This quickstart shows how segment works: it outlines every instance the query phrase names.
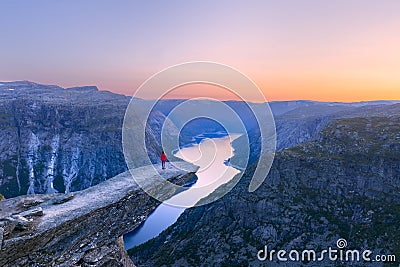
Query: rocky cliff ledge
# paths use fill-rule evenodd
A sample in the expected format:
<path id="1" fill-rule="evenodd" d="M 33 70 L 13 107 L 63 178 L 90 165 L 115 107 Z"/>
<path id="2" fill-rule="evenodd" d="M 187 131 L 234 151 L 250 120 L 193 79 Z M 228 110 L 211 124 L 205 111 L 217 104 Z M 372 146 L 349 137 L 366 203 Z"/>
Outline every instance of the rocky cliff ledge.
<path id="1" fill-rule="evenodd" d="M 53 194 L 22 196 L 1 201 L 0 206 L 0 266 L 134 266 L 123 247 L 122 235 L 135 229 L 146 219 L 148 215 L 159 203 L 144 192 L 135 182 L 128 171 L 93 187 L 67 195 L 63 194 Z M 182 185 L 194 177 L 198 167 L 184 162 L 175 162 L 177 167 L 190 171 L 184 171 L 172 168 L 163 171 L 163 176 L 173 183 Z M 150 165 L 133 170 L 144 177 L 150 173 Z M 161 192 L 167 197 L 172 195 L 176 192 Z"/>

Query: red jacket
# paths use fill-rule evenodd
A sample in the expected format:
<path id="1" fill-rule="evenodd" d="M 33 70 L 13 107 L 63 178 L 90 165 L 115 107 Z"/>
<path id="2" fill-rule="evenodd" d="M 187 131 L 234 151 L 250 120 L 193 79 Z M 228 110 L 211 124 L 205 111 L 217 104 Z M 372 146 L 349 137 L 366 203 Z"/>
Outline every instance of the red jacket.
<path id="1" fill-rule="evenodd" d="M 163 153 L 161 155 L 161 161 L 165 162 L 167 159 L 166 155 L 167 154 Z"/>

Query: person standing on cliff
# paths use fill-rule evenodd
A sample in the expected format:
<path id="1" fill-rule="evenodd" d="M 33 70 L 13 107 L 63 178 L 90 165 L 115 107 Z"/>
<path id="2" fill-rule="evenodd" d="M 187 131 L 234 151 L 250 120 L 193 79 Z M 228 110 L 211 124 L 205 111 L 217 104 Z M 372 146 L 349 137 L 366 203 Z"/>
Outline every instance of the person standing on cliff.
<path id="1" fill-rule="evenodd" d="M 161 154 L 162 169 L 165 169 L 165 165 L 167 158 L 165 153 L 164 152 L 163 150 Z"/>

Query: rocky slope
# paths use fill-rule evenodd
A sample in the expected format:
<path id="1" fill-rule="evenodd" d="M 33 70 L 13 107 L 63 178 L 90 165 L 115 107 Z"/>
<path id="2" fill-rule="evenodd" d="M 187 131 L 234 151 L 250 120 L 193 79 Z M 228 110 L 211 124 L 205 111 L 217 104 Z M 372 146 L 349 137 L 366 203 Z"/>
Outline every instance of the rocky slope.
<path id="1" fill-rule="evenodd" d="M 14 198 L 0 201 L 0 266 L 133 266 L 123 247 L 122 235 L 133 230 L 145 220 L 149 214 L 159 203 L 145 193 L 134 181 L 129 172 L 125 172 L 93 187 L 67 195 L 59 193 L 29 196 L 21 196 Z M 198 168 L 190 163 L 176 162 L 176 166 L 189 171 L 183 171 L 170 167 L 166 170 L 158 170 L 165 179 L 180 185 L 184 184 L 191 180 Z M 148 180 L 152 167 L 145 166 L 133 170 L 134 174 Z M 165 190 L 160 192 L 160 196 L 167 198 L 172 196 L 175 192 Z M 163 184 L 148 184 L 149 188 L 157 188 Z"/>
<path id="2" fill-rule="evenodd" d="M 400 120 L 398 107 L 389 112 L 376 112 L 377 117 L 369 116 L 350 118 L 334 119 L 323 128 L 318 139 L 277 153 L 273 166 L 266 180 L 258 190 L 250 194 L 247 190 L 253 167 L 248 168 L 243 178 L 233 190 L 221 199 L 211 204 L 186 210 L 176 223 L 156 238 L 128 252 L 137 266 L 250 266 L 272 265 L 276 263 L 258 261 L 256 253 L 266 245 L 271 249 L 299 249 L 315 249 L 319 251 L 335 246 L 339 237 L 347 239 L 349 249 L 370 249 L 376 254 L 395 254 L 399 261 L 400 255 Z M 323 266 L 348 265 L 348 262 L 327 262 Z M 291 266 L 305 264 L 290 262 Z"/>
<path id="3" fill-rule="evenodd" d="M 126 107 L 130 101 L 128 97 L 105 91 L 100 91 L 95 87 L 81 87 L 65 89 L 57 86 L 42 85 L 29 82 L 2 82 L 0 86 L 0 135 L 2 139 L 0 143 L 0 193 L 7 198 L 25 194 L 41 193 L 70 192 L 87 188 L 127 170 L 122 151 L 121 138 L 121 128 Z M 161 151 L 158 128 L 164 123 L 165 116 L 159 112 L 153 112 L 146 130 L 146 139 L 149 145 L 149 157 L 156 162 Z"/>
<path id="4" fill-rule="evenodd" d="M 321 130 L 323 129 L 325 125 L 334 119 L 339 118 L 369 117 L 374 116 L 389 116 L 392 114 L 398 114 L 400 110 L 400 104 L 396 101 L 377 101 L 354 103 L 336 103 L 322 102 L 300 101 L 293 101 L 293 103 L 289 102 L 284 105 L 279 102 L 272 102 L 270 105 L 272 110 L 278 114 L 275 114 L 276 136 L 276 150 L 278 151 L 298 145 L 311 140 L 317 139 Z M 261 143 L 259 129 L 257 127 L 249 129 L 248 134 L 250 137 L 250 164 L 254 163 L 258 159 Z M 245 136 L 233 142 L 234 147 L 238 147 L 241 141 Z"/>

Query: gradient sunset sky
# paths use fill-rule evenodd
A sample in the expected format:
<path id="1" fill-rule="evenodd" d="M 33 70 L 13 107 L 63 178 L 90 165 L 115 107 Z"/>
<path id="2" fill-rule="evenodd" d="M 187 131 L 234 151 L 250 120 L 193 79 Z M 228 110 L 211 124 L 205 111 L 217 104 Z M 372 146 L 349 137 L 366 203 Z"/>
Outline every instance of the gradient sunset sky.
<path id="1" fill-rule="evenodd" d="M 27 80 L 47 84 L 55 84 L 65 87 L 84 85 L 96 85 L 101 89 L 131 95 L 140 84 L 153 74 L 169 66 L 188 61 L 213 61 L 229 65 L 241 71 L 254 80 L 264 93 L 268 100 L 283 100 L 306 99 L 325 101 L 354 101 L 384 99 L 400 99 L 400 0 L 339 0 L 213 1 L 165 1 L 43 0 L 0 0 L 0 81 Z M 171 97 L 190 97 L 199 91 L 198 86 L 189 86 L 176 91 Z M 231 97 L 222 91 L 214 92 L 214 88 L 210 86 L 203 89 L 201 93 L 214 97 L 226 99 Z"/>

